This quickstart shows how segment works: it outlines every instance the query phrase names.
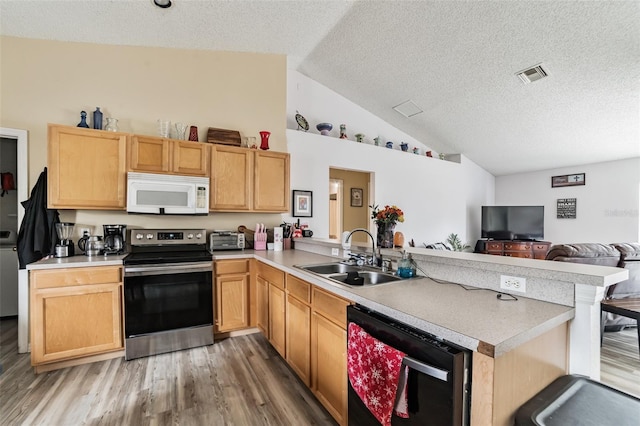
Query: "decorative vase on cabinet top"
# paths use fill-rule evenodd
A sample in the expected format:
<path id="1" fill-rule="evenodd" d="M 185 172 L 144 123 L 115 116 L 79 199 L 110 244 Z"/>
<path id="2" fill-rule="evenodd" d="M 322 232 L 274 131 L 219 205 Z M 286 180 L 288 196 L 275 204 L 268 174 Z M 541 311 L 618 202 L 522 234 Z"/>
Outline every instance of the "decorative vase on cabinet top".
<path id="1" fill-rule="evenodd" d="M 331 123 L 320 123 L 316 125 L 317 130 L 323 135 L 329 135 L 329 134 L 333 127 Z"/>
<path id="2" fill-rule="evenodd" d="M 264 150 L 268 150 L 269 148 L 269 140 L 270 132 L 266 131 L 260 131 L 259 133 L 261 137 L 261 142 L 260 149 Z"/>
<path id="3" fill-rule="evenodd" d="M 106 124 L 104 130 L 108 131 L 117 132 L 118 130 L 118 121 L 116 118 L 108 117 L 106 119 Z"/>
<path id="4" fill-rule="evenodd" d="M 102 130 L 102 122 L 103 114 L 100 110 L 100 107 L 96 107 L 96 109 L 93 113 L 93 128 L 96 129 Z"/>
<path id="5" fill-rule="evenodd" d="M 89 126 L 86 121 L 87 114 L 85 111 L 81 111 L 80 116 L 81 116 L 81 120 L 77 127 L 88 128 L 89 128 Z"/>

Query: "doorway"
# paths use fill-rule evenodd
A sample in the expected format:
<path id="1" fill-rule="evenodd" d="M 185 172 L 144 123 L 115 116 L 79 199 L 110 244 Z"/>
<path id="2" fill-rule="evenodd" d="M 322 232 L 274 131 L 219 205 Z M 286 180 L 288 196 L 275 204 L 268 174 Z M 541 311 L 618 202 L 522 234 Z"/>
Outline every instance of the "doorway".
<path id="1" fill-rule="evenodd" d="M 349 231 L 356 228 L 370 229 L 369 210 L 371 173 L 367 172 L 330 168 L 329 173 L 330 182 L 329 201 L 329 230 L 330 238 L 339 239 L 343 231 Z M 363 233 L 355 233 L 352 237 L 354 242 L 366 243 L 370 242 L 367 235 Z"/>
<path id="2" fill-rule="evenodd" d="M 329 239 L 339 239 L 343 231 L 342 201 L 343 185 L 343 181 L 340 179 L 330 179 L 329 200 Z"/>
<path id="3" fill-rule="evenodd" d="M 26 130 L 0 127 L 0 138 L 3 144 L 11 144 L 11 149 L 7 152 L 15 152 L 15 173 L 14 177 L 17 190 L 9 193 L 13 193 L 15 206 L 8 207 L 7 212 L 7 226 L 15 227 L 17 233 L 19 227 L 22 222 L 24 215 L 24 209 L 20 202 L 28 199 L 28 135 Z M 26 270 L 17 270 L 18 281 L 16 282 L 17 288 L 18 340 L 18 352 L 23 353 L 28 352 L 29 309 L 28 302 L 28 274 Z M 3 217 L 5 214 L 5 210 L 3 205 L 2 211 Z"/>

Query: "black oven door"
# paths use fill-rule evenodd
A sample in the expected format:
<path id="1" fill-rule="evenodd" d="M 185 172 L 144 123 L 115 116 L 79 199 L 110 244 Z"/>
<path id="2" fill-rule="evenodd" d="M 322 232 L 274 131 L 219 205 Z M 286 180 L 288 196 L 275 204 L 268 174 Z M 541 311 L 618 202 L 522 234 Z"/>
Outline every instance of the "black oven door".
<path id="1" fill-rule="evenodd" d="M 159 332 L 213 324 L 212 266 L 211 262 L 195 262 L 191 263 L 145 265 L 125 266 L 124 291 L 125 323 L 125 334 L 127 338 Z"/>

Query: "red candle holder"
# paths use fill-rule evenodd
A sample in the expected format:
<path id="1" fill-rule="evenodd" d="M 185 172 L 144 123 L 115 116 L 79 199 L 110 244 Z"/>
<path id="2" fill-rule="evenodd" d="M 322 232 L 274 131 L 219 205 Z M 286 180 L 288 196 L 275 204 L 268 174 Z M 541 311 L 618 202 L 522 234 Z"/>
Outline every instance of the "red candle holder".
<path id="1" fill-rule="evenodd" d="M 264 150 L 268 150 L 269 148 L 269 143 L 268 145 L 269 140 L 270 132 L 266 131 L 260 131 L 259 133 L 261 137 L 261 142 L 260 149 Z"/>

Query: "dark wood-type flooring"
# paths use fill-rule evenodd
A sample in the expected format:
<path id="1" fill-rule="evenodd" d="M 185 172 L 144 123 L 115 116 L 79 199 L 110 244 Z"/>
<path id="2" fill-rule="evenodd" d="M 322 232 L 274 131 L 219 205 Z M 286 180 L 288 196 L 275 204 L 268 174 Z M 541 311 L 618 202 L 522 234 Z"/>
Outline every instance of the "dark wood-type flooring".
<path id="1" fill-rule="evenodd" d="M 35 375 L 31 367 L 29 354 L 17 354 L 17 320 L 1 320 L 0 324 L 1 352 L 0 360 L 5 370 L 0 377 L 0 425 L 265 425 L 336 425 L 331 417 L 260 333 L 220 340 L 213 345 L 128 361 L 120 358 Z"/>
<path id="2" fill-rule="evenodd" d="M 336 425 L 333 420 L 260 333 L 217 341 L 215 345 L 128 361 L 121 358 L 35 375 L 31 367 L 29 354 L 17 354 L 17 319 L 0 320 L 0 362 L 5 370 L 0 377 L 0 425 L 245 425 Z M 636 330 L 632 328 L 616 333 L 606 333 L 602 350 L 602 382 L 640 397 L 640 363 Z"/>

